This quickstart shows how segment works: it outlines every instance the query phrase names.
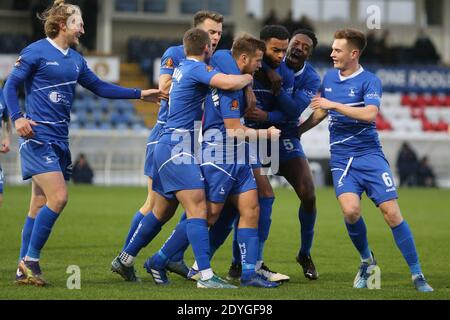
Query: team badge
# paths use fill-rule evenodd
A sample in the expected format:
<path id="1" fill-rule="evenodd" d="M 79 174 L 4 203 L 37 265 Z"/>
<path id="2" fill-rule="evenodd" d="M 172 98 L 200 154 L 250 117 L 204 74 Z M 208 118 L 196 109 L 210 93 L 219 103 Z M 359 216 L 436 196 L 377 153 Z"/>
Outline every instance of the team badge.
<path id="1" fill-rule="evenodd" d="M 166 62 L 164 67 L 167 68 L 173 69 L 174 67 L 174 63 L 172 58 L 168 58 Z"/>
<path id="2" fill-rule="evenodd" d="M 208 65 L 207 67 L 207 71 L 210 72 L 214 70 L 214 68 L 213 67 Z"/>
<path id="3" fill-rule="evenodd" d="M 232 111 L 236 111 L 239 110 L 239 102 L 237 100 L 233 100 L 231 104 L 231 109 Z"/>

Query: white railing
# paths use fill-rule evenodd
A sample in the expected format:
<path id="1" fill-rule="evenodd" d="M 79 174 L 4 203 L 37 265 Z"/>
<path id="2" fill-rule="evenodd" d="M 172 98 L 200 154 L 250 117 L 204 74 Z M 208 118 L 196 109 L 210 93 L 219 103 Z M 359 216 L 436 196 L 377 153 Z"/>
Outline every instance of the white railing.
<path id="1" fill-rule="evenodd" d="M 73 160 L 80 153 L 86 154 L 89 162 L 95 173 L 94 184 L 110 186 L 117 185 L 136 185 L 145 186 L 147 180 L 143 173 L 147 138 L 149 131 L 98 131 L 72 130 L 71 135 L 71 148 Z M 402 134 L 394 132 L 384 132 L 380 134 L 385 154 L 391 164 L 394 173 L 397 154 L 402 142 L 407 141 L 417 152 L 419 157 L 427 155 L 437 177 L 439 186 L 450 188 L 450 135 L 440 133 L 432 134 L 428 133 Z M 321 168 L 317 160 L 329 159 L 328 133 L 325 123 L 318 128 L 306 133 L 301 139 L 306 153 L 311 160 L 315 174 L 316 183 L 320 185 L 329 168 Z M 8 184 L 19 184 L 23 183 L 20 172 L 20 163 L 18 153 L 17 137 L 14 136 L 10 154 L 1 156 L 0 160 Z"/>

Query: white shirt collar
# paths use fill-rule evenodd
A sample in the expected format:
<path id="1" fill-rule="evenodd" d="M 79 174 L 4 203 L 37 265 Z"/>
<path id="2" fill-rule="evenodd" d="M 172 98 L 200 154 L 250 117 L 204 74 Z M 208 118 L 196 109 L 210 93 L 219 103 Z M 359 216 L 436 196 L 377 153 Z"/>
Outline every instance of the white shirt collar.
<path id="1" fill-rule="evenodd" d="M 302 69 L 296 73 L 295 72 L 295 77 L 298 77 L 299 76 L 305 71 L 307 63 L 306 64 L 306 60 Z"/>
<path id="2" fill-rule="evenodd" d="M 339 70 L 338 72 L 340 80 L 340 81 L 344 81 L 355 77 L 362 73 L 363 71 L 364 73 L 364 69 L 360 64 L 360 68 L 357 71 L 350 75 L 345 77 L 341 75 L 341 73 Z"/>
<path id="3" fill-rule="evenodd" d="M 53 40 L 48 37 L 46 38 L 49 42 L 49 43 L 62 53 L 62 54 L 66 56 L 69 52 L 69 48 L 65 50 L 58 46 Z"/>
<path id="4" fill-rule="evenodd" d="M 192 60 L 190 61 L 200 62 L 200 61 L 196 59 L 191 57 L 187 57 L 186 60 Z"/>

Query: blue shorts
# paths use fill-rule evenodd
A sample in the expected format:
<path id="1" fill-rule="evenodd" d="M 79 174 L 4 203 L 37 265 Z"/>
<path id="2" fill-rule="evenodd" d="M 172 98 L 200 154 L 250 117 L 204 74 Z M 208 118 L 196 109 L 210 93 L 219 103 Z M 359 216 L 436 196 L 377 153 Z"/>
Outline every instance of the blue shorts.
<path id="1" fill-rule="evenodd" d="M 68 143 L 64 142 L 43 142 L 32 139 L 26 140 L 19 138 L 20 146 L 20 150 L 19 148 L 23 180 L 27 180 L 36 175 L 51 172 L 62 172 L 66 181 L 69 181 L 72 173 L 72 161 Z"/>
<path id="2" fill-rule="evenodd" d="M 284 137 L 279 139 L 279 154 L 275 155 L 272 151 L 270 141 L 266 142 L 268 143 L 267 149 L 268 147 L 268 153 L 270 157 L 279 156 L 279 163 L 281 164 L 295 158 L 306 158 L 304 151 L 299 138 L 295 137 Z M 259 154 L 257 154 L 258 160 L 256 164 L 252 164 L 253 169 L 261 168 L 263 166 L 259 158 Z"/>
<path id="3" fill-rule="evenodd" d="M 256 183 L 251 166 L 247 164 L 216 164 L 209 162 L 201 165 L 201 169 L 206 183 L 206 192 L 207 200 L 218 203 L 225 203 L 229 196 L 243 193 L 248 191 L 257 189 Z"/>
<path id="4" fill-rule="evenodd" d="M 193 155 L 183 152 L 174 155 L 172 151 L 174 147 L 168 144 L 159 142 L 156 146 L 154 151 L 153 172 L 153 190 L 168 199 L 175 199 L 175 192 L 185 190 L 205 189 L 205 184 L 201 169 L 199 164 L 196 160 Z"/>
<path id="5" fill-rule="evenodd" d="M 279 147 L 280 152 L 279 155 L 280 159 L 280 163 L 286 162 L 295 158 L 306 158 L 306 156 L 303 149 L 299 138 L 295 137 L 285 137 L 281 138 L 280 139 L 280 149 Z"/>
<path id="6" fill-rule="evenodd" d="M 335 191 L 337 197 L 344 193 L 353 193 L 361 196 L 364 191 L 367 195 L 374 203 L 377 206 L 384 202 L 398 198 L 390 166 L 383 153 L 378 152 L 373 154 L 369 154 L 348 159 L 331 160 L 330 163 Z"/>
<path id="7" fill-rule="evenodd" d="M 3 172 L 1 166 L 0 167 L 0 194 L 3 194 L 4 188 L 4 177 Z"/>
<path id="8" fill-rule="evenodd" d="M 144 169 L 144 175 L 148 176 L 148 177 L 152 178 L 153 170 L 153 158 L 154 150 L 160 138 L 164 125 L 163 123 L 159 122 L 157 122 L 151 131 L 147 141 L 146 154 Z"/>

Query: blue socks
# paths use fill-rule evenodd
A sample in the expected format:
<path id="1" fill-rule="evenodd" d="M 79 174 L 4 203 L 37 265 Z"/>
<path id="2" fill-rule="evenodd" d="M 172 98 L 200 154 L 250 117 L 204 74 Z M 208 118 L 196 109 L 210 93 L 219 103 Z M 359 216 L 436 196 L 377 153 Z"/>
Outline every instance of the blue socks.
<path id="1" fill-rule="evenodd" d="M 211 259 L 214 254 L 223 244 L 231 232 L 233 228 L 234 223 L 236 219 L 239 215 L 239 212 L 232 206 L 225 206 L 222 211 L 219 218 L 215 224 L 209 228 L 209 233 L 210 241 Z"/>
<path id="2" fill-rule="evenodd" d="M 302 206 L 300 206 L 298 215 L 300 223 L 301 229 L 301 245 L 300 254 L 307 256 L 309 256 L 312 245 L 314 234 L 314 228 L 316 220 L 317 215 L 315 211 L 313 212 L 306 212 Z"/>
<path id="3" fill-rule="evenodd" d="M 138 211 L 133 218 L 131 224 L 130 229 L 128 234 L 124 245 L 122 251 L 124 251 L 127 247 L 135 232 L 139 225 L 139 224 L 144 217 L 144 215 L 139 211 Z"/>
<path id="4" fill-rule="evenodd" d="M 268 238 L 271 224 L 272 220 L 271 221 L 272 208 L 275 198 L 259 198 L 260 212 L 259 223 L 258 227 L 259 237 L 259 250 L 258 254 L 257 261 L 263 261 L 263 252 L 265 243 Z"/>
<path id="5" fill-rule="evenodd" d="M 237 237 L 238 233 L 239 216 L 235 219 L 234 224 L 234 229 L 232 247 L 232 264 L 241 264 L 241 257 L 240 250 Z"/>
<path id="6" fill-rule="evenodd" d="M 171 261 L 178 262 L 184 260 L 184 254 L 187 249 L 189 245 L 189 241 L 186 241 L 185 245 L 170 258 Z M 184 212 L 181 217 L 179 223 L 179 224 L 183 222 L 187 219 L 187 216 L 185 212 Z"/>
<path id="7" fill-rule="evenodd" d="M 19 260 L 21 260 L 26 256 L 28 249 L 33 229 L 35 221 L 35 219 L 28 216 L 27 216 L 22 232 L 22 240 Z"/>
<path id="8" fill-rule="evenodd" d="M 392 228 L 393 235 L 396 243 L 408 265 L 413 276 L 416 275 L 421 274 L 422 272 L 417 253 L 412 233 L 409 226 L 405 220 L 401 224 L 396 227 Z"/>
<path id="9" fill-rule="evenodd" d="M 248 280 L 252 278 L 256 274 L 255 267 L 257 259 L 259 243 L 258 234 L 258 230 L 249 228 L 243 228 L 237 230 L 237 238 L 240 250 L 241 255 L 242 267 L 242 271 L 241 280 Z"/>
<path id="10" fill-rule="evenodd" d="M 367 231 L 366 226 L 362 217 L 354 224 L 350 224 L 346 222 L 346 226 L 350 237 L 354 245 L 360 254 L 362 259 L 366 260 L 371 258 L 371 251 L 368 244 L 367 235 Z"/>
<path id="11" fill-rule="evenodd" d="M 154 237 L 161 231 L 162 223 L 154 216 L 153 212 L 151 212 L 142 219 L 135 233 L 130 241 L 129 245 L 127 247 L 124 251 L 129 255 L 133 257 L 136 257 L 140 250 L 149 244 Z"/>
<path id="12" fill-rule="evenodd" d="M 258 250 L 257 261 L 263 261 L 263 254 L 265 243 L 268 238 L 271 224 L 272 220 L 271 221 L 272 208 L 275 198 L 259 198 L 260 213 L 258 229 L 258 233 L 259 241 Z M 241 262 L 240 257 L 240 252 L 238 244 L 237 235 L 237 231 L 238 227 L 239 219 L 236 219 L 234 236 L 233 243 L 233 253 L 232 264 L 238 264 Z"/>
<path id="13" fill-rule="evenodd" d="M 27 256 L 33 259 L 39 260 L 40 258 L 41 249 L 43 248 L 50 235 L 52 228 L 59 216 L 60 215 L 54 212 L 46 206 L 43 206 L 39 212 L 35 220 L 28 249 L 26 256 Z"/>
<path id="14" fill-rule="evenodd" d="M 173 256 L 180 251 L 180 247 L 184 251 L 189 245 L 189 241 L 187 235 L 187 226 L 188 220 L 185 219 L 178 223 L 173 233 L 165 243 L 159 252 L 160 254 L 155 255 L 153 260 L 159 268 L 160 265 L 165 266 L 170 258 L 173 262 Z"/>
<path id="15" fill-rule="evenodd" d="M 206 270 L 211 268 L 210 263 L 209 237 L 207 221 L 206 219 L 201 219 L 195 218 L 193 219 L 188 219 L 186 228 L 187 232 L 187 236 L 192 247 L 197 264 L 200 271 Z"/>

